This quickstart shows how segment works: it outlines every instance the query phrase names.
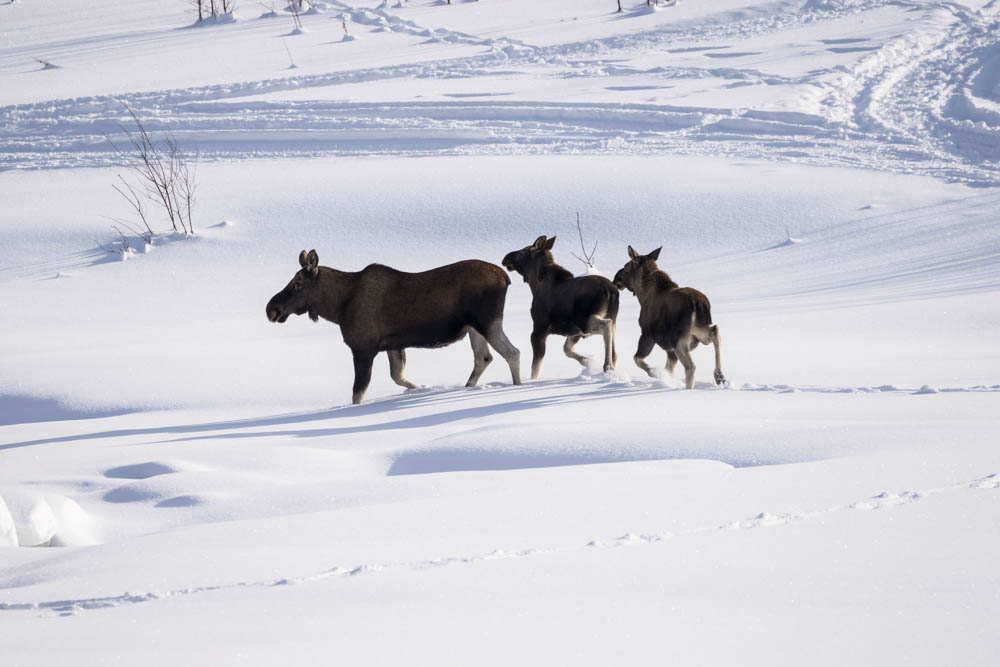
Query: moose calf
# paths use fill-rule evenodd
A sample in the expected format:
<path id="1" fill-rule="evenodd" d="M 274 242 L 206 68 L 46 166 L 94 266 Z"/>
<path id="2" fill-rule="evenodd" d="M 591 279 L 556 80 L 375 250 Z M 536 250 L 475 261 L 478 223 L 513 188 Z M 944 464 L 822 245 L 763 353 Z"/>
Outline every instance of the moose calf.
<path id="1" fill-rule="evenodd" d="M 658 269 L 656 261 L 661 251 L 659 247 L 644 257 L 628 245 L 629 262 L 614 276 L 614 285 L 620 289 L 626 288 L 635 294 L 640 304 L 639 322 L 641 333 L 634 362 L 652 377 L 653 369 L 644 361 L 656 344 L 666 350 L 668 358 L 666 368 L 672 375 L 678 358 L 685 369 L 685 383 L 687 390 L 694 387 L 695 365 L 689 352 L 699 344 L 714 344 L 715 354 L 714 380 L 718 386 L 726 382 L 721 367 L 720 336 L 718 327 L 712 323 L 709 300 L 704 294 L 694 288 L 680 288 L 665 272 Z"/>
<path id="2" fill-rule="evenodd" d="M 268 321 L 282 323 L 292 314 L 307 314 L 315 322 L 321 317 L 340 326 L 344 340 L 353 353 L 355 375 L 352 400 L 355 405 L 361 403 L 370 381 L 373 359 L 380 351 L 387 351 L 391 377 L 396 384 L 409 388 L 416 387 L 403 377 L 406 347 L 442 347 L 469 335 L 474 355 L 474 367 L 466 386 L 474 386 L 492 358 L 487 342 L 508 362 L 514 384 L 520 384 L 519 351 L 509 341 L 502 328 L 506 291 L 511 281 L 499 266 L 476 260 L 467 260 L 419 273 L 407 273 L 374 263 L 359 272 L 346 272 L 319 266 L 316 250 L 303 251 L 299 255 L 300 269 L 285 288 L 271 298 L 266 307 Z"/>
<path id="3" fill-rule="evenodd" d="M 529 285 L 533 297 L 530 311 L 533 323 L 531 338 L 533 353 L 531 379 L 537 379 L 545 352 L 546 338 L 550 334 L 567 336 L 563 349 L 566 355 L 586 366 L 586 358 L 575 351 L 575 345 L 582 338 L 592 334 L 601 334 L 604 340 L 605 354 L 603 368 L 606 373 L 614 368 L 617 361 L 615 342 L 616 319 L 619 306 L 619 290 L 606 278 L 594 275 L 575 277 L 566 269 L 555 263 L 551 251 L 557 237 L 548 238 L 542 235 L 532 245 L 507 254 L 502 261 L 503 267 L 520 274 Z"/>

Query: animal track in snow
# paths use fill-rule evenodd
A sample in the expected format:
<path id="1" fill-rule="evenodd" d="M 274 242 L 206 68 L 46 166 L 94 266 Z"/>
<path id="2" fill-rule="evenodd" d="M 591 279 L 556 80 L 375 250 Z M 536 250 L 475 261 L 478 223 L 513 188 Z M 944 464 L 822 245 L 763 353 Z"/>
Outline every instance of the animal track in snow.
<path id="1" fill-rule="evenodd" d="M 387 10 L 356 7 L 347 3 L 326 3 L 353 23 L 447 44 L 484 47 L 481 53 L 433 61 L 120 95 L 140 117 L 156 117 L 180 136 L 199 141 L 203 160 L 228 159 L 271 152 L 281 156 L 470 154 L 503 152 L 600 153 L 634 152 L 638 142 L 646 154 L 677 153 L 785 159 L 790 144 L 809 148 L 794 151 L 797 162 L 812 164 L 837 164 L 905 173 L 921 173 L 972 184 L 1000 184 L 1000 114 L 995 93 L 1000 69 L 995 64 L 1000 5 L 992 2 L 975 13 L 942 1 L 913 8 L 940 19 L 879 45 L 862 36 L 823 40 L 825 50 L 862 54 L 857 62 L 789 77 L 750 68 L 662 66 L 644 70 L 621 64 L 638 54 L 699 52 L 708 59 L 731 59 L 739 54 L 709 44 L 728 43 L 884 9 L 892 0 L 862 0 L 851 3 L 811 0 L 802 7 L 786 3 L 764 16 L 725 11 L 693 21 L 668 22 L 643 31 L 538 47 L 504 37 L 486 39 L 445 28 L 428 29 Z M 815 114 L 740 108 L 710 109 L 692 106 L 481 101 L 471 105 L 417 104 L 404 101 L 339 108 L 314 102 L 265 104 L 244 101 L 247 96 L 405 78 L 434 80 L 497 76 L 557 77 L 604 77 L 626 89 L 636 74 L 664 80 L 722 78 L 739 85 L 806 85 L 817 88 L 823 100 Z M 117 160 L 103 138 L 115 134 L 123 112 L 117 98 L 106 95 L 0 107 L 0 169 L 111 165 Z M 201 103 L 226 100 L 209 108 Z"/>
<path id="2" fill-rule="evenodd" d="M 330 579 L 372 575 L 387 571 L 417 571 L 457 565 L 466 565 L 498 560 L 527 558 L 588 549 L 610 549 L 651 545 L 686 536 L 721 531 L 735 531 L 773 528 L 843 511 L 886 509 L 910 504 L 934 495 L 962 490 L 1000 489 L 1000 475 L 994 473 L 977 479 L 919 492 L 883 492 L 864 500 L 845 505 L 810 512 L 774 514 L 763 512 L 753 517 L 715 525 L 659 534 L 626 533 L 612 540 L 591 540 L 583 544 L 543 549 L 495 550 L 485 554 L 442 557 L 417 561 L 335 567 L 312 574 L 255 581 L 173 589 L 168 591 L 126 592 L 119 595 L 34 602 L 0 603 L 0 612 L 35 611 L 43 615 L 68 616 L 84 611 L 112 608 L 190 595 L 243 588 L 266 588 L 313 583 Z"/>

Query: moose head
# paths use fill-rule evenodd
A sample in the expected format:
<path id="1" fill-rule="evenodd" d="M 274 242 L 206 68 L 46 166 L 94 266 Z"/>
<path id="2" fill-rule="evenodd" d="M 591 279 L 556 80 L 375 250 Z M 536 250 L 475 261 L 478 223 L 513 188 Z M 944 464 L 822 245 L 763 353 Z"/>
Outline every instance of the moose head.
<path id="1" fill-rule="evenodd" d="M 272 297 L 265 308 L 268 320 L 272 322 L 284 323 L 291 314 L 300 315 L 308 313 L 310 318 L 315 322 L 318 318 L 317 308 L 320 296 L 319 283 L 320 274 L 317 253 L 315 249 L 308 251 L 302 250 L 299 256 L 300 269 L 293 277 L 286 287 Z"/>
<path id="2" fill-rule="evenodd" d="M 639 255 L 632 246 L 628 246 L 628 253 L 631 260 L 615 274 L 613 284 L 620 290 L 628 288 L 631 292 L 636 293 L 644 278 L 658 270 L 656 262 L 659 256 L 662 246 L 646 255 Z"/>
<path id="3" fill-rule="evenodd" d="M 534 243 L 524 248 L 509 253 L 502 259 L 502 265 L 510 272 L 516 272 L 523 276 L 524 282 L 529 282 L 529 278 L 541 279 L 544 275 L 545 267 L 554 263 L 551 253 L 556 237 L 548 238 L 543 234 L 537 238 Z"/>

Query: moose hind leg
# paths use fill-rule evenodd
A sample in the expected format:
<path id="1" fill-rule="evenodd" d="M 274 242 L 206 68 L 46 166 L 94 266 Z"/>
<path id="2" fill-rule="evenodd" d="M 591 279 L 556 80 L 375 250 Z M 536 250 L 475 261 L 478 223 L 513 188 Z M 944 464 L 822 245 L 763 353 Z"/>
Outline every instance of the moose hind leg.
<path id="1" fill-rule="evenodd" d="M 634 356 L 634 362 L 651 377 L 656 377 L 652 368 L 645 362 L 645 358 L 650 354 L 654 346 L 654 339 L 648 334 L 642 333 L 639 340 L 637 350 Z"/>
<path id="2" fill-rule="evenodd" d="M 717 325 L 712 325 L 709 329 L 712 343 L 713 343 L 715 354 L 715 361 L 714 378 L 717 385 L 728 384 L 721 367 L 721 335 Z"/>
<path id="3" fill-rule="evenodd" d="M 615 320 L 612 320 L 612 366 L 617 368 L 618 355 L 616 345 L 616 330 L 617 326 Z"/>
<path id="4" fill-rule="evenodd" d="M 675 352 L 685 371 L 685 387 L 691 390 L 694 386 L 695 369 L 696 368 L 690 353 L 690 343 L 687 339 L 683 339 L 675 346 Z"/>
<path id="5" fill-rule="evenodd" d="M 580 354 L 575 351 L 575 345 L 582 339 L 583 335 L 578 335 L 576 336 L 567 336 L 563 348 L 565 354 L 568 357 L 575 360 L 582 365 L 587 366 L 587 357 Z"/>
<path id="6" fill-rule="evenodd" d="M 416 388 L 418 386 L 407 380 L 403 375 L 406 362 L 405 350 L 388 350 L 387 354 L 389 362 L 390 372 L 391 379 L 398 385 L 410 389 Z"/>
<path id="7" fill-rule="evenodd" d="M 603 318 L 592 314 L 588 320 L 588 331 L 592 333 L 598 333 L 603 337 L 605 353 L 603 367 L 604 372 L 608 372 L 613 369 L 615 365 L 614 356 L 614 321 L 609 318 Z"/>
<path id="8" fill-rule="evenodd" d="M 352 351 L 355 371 L 352 399 L 353 404 L 359 404 L 363 401 L 364 395 L 370 383 L 373 361 L 376 354 L 365 351 Z"/>
<path id="9" fill-rule="evenodd" d="M 497 320 L 490 325 L 486 333 L 485 337 L 491 347 L 501 355 L 509 365 L 512 377 L 513 384 L 517 385 L 521 385 L 520 366 L 520 351 L 510 341 L 503 330 L 502 324 L 502 320 Z"/>
<path id="10" fill-rule="evenodd" d="M 474 330 L 470 328 L 469 335 L 474 358 L 474 368 L 466 384 L 467 387 L 475 386 L 483 372 L 493 359 L 493 357 L 489 350 L 487 339 L 483 336 Z"/>
<path id="11" fill-rule="evenodd" d="M 676 354 L 672 349 L 667 352 L 667 359 L 665 367 L 667 371 L 671 376 L 674 374 L 678 358 Z"/>

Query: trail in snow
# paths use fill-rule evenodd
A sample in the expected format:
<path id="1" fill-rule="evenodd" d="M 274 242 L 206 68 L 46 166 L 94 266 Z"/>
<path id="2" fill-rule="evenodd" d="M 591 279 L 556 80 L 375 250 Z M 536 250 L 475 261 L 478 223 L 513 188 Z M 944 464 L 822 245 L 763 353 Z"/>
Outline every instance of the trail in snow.
<path id="1" fill-rule="evenodd" d="M 704 43 L 751 38 L 866 14 L 899 3 L 874 0 L 867 2 L 772 3 L 698 20 L 664 24 L 652 30 L 542 47 L 503 37 L 482 38 L 459 31 L 426 28 L 389 10 L 328 2 L 353 22 L 379 31 L 399 32 L 437 43 L 484 47 L 485 53 L 440 60 L 153 92 L 82 98 L 0 107 L 0 169 L 111 165 L 119 160 L 106 141 L 126 119 L 123 102 L 154 126 L 167 126 L 206 160 L 266 156 L 482 154 L 509 153 L 613 153 L 726 155 L 926 174 L 976 185 L 1000 185 L 1000 7 L 995 0 L 976 11 L 946 2 L 905 6 L 925 17 L 914 29 L 880 45 L 857 45 L 849 38 L 833 41 L 826 48 L 861 55 L 853 65 L 817 68 L 800 75 L 771 74 L 741 61 L 757 52 L 711 51 Z M 605 79 L 609 90 L 688 80 L 720 80 L 736 86 L 791 86 L 820 91 L 819 113 L 689 105 L 477 99 L 445 102 L 405 100 L 379 102 L 269 101 L 259 96 L 313 88 L 328 97 L 337 86 L 402 79 L 439 80 L 498 76 L 526 80 L 544 77 L 559 83 L 578 78 Z M 670 65 L 670 54 L 706 48 L 706 66 Z M 629 62 L 631 57 L 663 53 L 668 64 Z"/>
<path id="2" fill-rule="evenodd" d="M 508 550 L 498 549 L 486 554 L 459 556 L 448 556 L 420 561 L 333 567 L 313 574 L 274 578 L 265 580 L 183 588 L 168 591 L 128 592 L 113 596 L 31 602 L 7 603 L 0 602 L 0 612 L 43 611 L 48 615 L 71 616 L 82 611 L 113 608 L 191 595 L 244 588 L 267 588 L 314 583 L 330 579 L 375 574 L 388 571 L 415 571 L 459 565 L 466 565 L 498 560 L 529 558 L 596 548 L 607 549 L 655 544 L 674 539 L 713 532 L 769 528 L 813 519 L 844 511 L 870 511 L 896 508 L 942 494 L 965 490 L 1000 490 L 1000 475 L 994 473 L 973 480 L 921 491 L 886 492 L 852 503 L 814 511 L 771 514 L 764 511 L 753 517 L 675 532 L 635 534 L 630 532 L 609 540 L 591 540 L 583 544 L 552 548 Z"/>

